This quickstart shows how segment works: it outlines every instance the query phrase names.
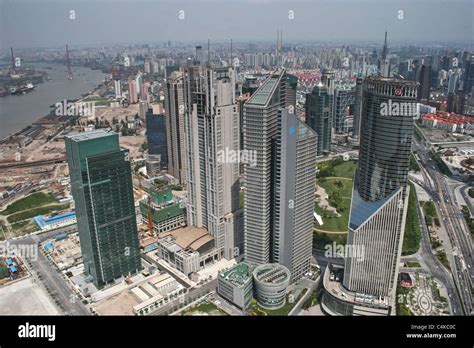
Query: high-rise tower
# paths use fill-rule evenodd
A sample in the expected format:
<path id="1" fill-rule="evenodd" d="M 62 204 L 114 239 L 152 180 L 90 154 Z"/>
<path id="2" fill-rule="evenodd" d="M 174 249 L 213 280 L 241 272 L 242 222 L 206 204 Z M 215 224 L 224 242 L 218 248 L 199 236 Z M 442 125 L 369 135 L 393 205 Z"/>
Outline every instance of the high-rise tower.
<path id="1" fill-rule="evenodd" d="M 184 102 L 184 76 L 183 72 L 176 71 L 171 73 L 170 77 L 167 79 L 164 91 L 165 97 L 164 103 L 165 107 L 167 138 L 168 160 L 168 172 L 176 178 L 181 184 L 185 184 L 186 180 L 186 157 L 185 153 L 184 120 L 185 105 Z"/>
<path id="2" fill-rule="evenodd" d="M 385 35 L 384 44 L 381 56 L 378 63 L 380 65 L 378 66 L 380 75 L 384 77 L 390 77 L 390 61 L 387 57 L 388 53 L 387 36 L 387 31 L 385 31 Z"/>
<path id="3" fill-rule="evenodd" d="M 255 166 L 244 165 L 245 198 L 244 203 L 245 257 L 247 262 L 257 265 L 269 263 L 279 263 L 290 270 L 292 281 L 296 281 L 309 271 L 311 255 L 312 241 L 313 200 L 315 185 L 316 146 L 317 136 L 313 130 L 295 116 L 293 106 L 286 101 L 287 80 L 285 70 L 281 69 L 271 75 L 244 105 L 244 150 L 255 152 L 258 160 Z"/>
<path id="4" fill-rule="evenodd" d="M 362 108 L 362 104 L 363 82 L 363 78 L 361 77 L 357 77 L 356 82 L 355 92 L 354 109 L 354 114 L 353 129 L 352 136 L 354 139 L 358 139 L 360 132 L 360 124 Z"/>
<path id="5" fill-rule="evenodd" d="M 101 287 L 117 278 L 138 272 L 141 268 L 141 263 L 137 231 L 130 162 L 129 151 L 119 147 L 118 135 L 114 132 L 102 130 L 96 130 L 89 132 L 73 134 L 65 136 L 67 158 L 71 181 L 71 188 L 74 199 L 80 241 L 85 273 L 90 276 L 97 287 Z"/>
<path id="6" fill-rule="evenodd" d="M 326 276 L 323 282 L 326 290 L 324 296 L 323 307 L 327 312 L 343 314 L 376 314 L 389 314 L 395 303 L 395 294 L 408 200 L 408 191 L 407 180 L 413 130 L 413 117 L 416 110 L 417 83 L 412 81 L 383 78 L 367 78 L 364 82 L 362 115 L 360 131 L 360 143 L 359 158 L 352 198 L 349 226 L 349 233 L 346 248 L 351 251 L 346 255 L 342 286 L 339 291 L 329 291 L 333 286 Z M 368 302 L 372 309 L 366 309 Z"/>
<path id="7" fill-rule="evenodd" d="M 148 107 L 145 115 L 148 147 L 148 161 L 159 163 L 159 170 L 168 169 L 168 164 L 167 131 L 166 126 L 167 128 L 166 116 L 162 114 L 153 114 L 153 107 Z M 154 169 L 152 175 L 155 175 L 157 171 Z"/>
<path id="8" fill-rule="evenodd" d="M 239 161 L 236 154 L 239 150 L 239 115 L 235 101 L 235 71 L 231 68 L 206 68 L 202 66 L 194 66 L 187 69 L 185 81 L 185 101 L 186 107 L 184 116 L 187 172 L 187 181 L 188 195 L 187 210 L 188 224 L 193 226 L 206 228 L 216 241 L 216 247 L 220 249 L 222 256 L 229 259 L 234 257 L 234 245 L 239 233 L 239 225 L 237 221 L 241 212 L 239 208 Z M 226 156 L 233 153 L 235 156 Z"/>
<path id="9" fill-rule="evenodd" d="M 418 96 L 418 100 L 422 101 L 426 103 L 429 98 L 430 94 L 430 87 L 432 75 L 431 65 L 427 64 L 423 64 L 421 68 L 420 75 Z"/>
<path id="10" fill-rule="evenodd" d="M 329 154 L 332 136 L 332 123 L 334 95 L 330 94 L 329 88 L 320 82 L 319 84 L 314 87 L 312 92 L 306 95 L 306 104 L 305 106 L 306 122 L 318 135 L 317 150 L 317 155 Z"/>

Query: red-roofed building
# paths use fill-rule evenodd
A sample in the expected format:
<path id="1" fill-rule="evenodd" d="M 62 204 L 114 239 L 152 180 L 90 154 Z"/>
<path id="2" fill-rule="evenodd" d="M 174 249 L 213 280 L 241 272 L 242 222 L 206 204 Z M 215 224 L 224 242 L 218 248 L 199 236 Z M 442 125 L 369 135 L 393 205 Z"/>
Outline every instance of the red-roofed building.
<path id="1" fill-rule="evenodd" d="M 444 130 L 450 132 L 462 133 L 471 132 L 474 130 L 474 118 L 472 117 L 464 116 L 453 113 L 449 113 L 444 111 L 437 111 L 436 113 L 432 113 L 426 114 L 422 116 L 422 125 L 428 127 Z"/>

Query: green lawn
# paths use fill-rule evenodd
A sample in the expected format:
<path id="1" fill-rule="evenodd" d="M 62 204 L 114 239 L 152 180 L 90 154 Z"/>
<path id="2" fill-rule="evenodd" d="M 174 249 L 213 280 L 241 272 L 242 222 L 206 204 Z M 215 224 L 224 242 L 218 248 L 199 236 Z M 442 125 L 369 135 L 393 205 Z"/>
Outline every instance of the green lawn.
<path id="1" fill-rule="evenodd" d="M 348 225 L 352 193 L 352 189 L 353 181 L 351 180 L 332 178 L 323 178 L 316 183 L 324 188 L 329 197 L 328 199 L 330 206 L 335 207 L 341 216 L 337 216 L 330 211 L 321 208 L 316 201 L 314 206 L 315 210 L 323 218 L 323 226 L 314 225 L 318 229 L 329 231 L 339 232 L 348 230 Z"/>
<path id="2" fill-rule="evenodd" d="M 411 311 L 406 305 L 407 301 L 407 297 L 410 296 L 410 288 L 408 288 L 404 287 L 399 284 L 397 286 L 397 291 L 396 289 L 397 294 L 396 299 L 397 297 L 397 303 L 396 308 L 397 316 L 412 316 L 414 315 Z"/>
<path id="3" fill-rule="evenodd" d="M 43 215 L 67 209 L 71 206 L 68 202 L 67 204 L 53 205 L 45 206 L 28 210 L 22 211 L 18 213 L 14 214 L 8 216 L 7 219 L 10 224 L 20 221 L 32 218 L 37 215 Z"/>
<path id="4" fill-rule="evenodd" d="M 420 168 L 418 164 L 415 159 L 413 152 L 410 156 L 409 169 L 410 170 L 417 172 L 421 171 L 420 170 Z"/>
<path id="5" fill-rule="evenodd" d="M 344 177 L 348 178 L 353 179 L 355 171 L 357 166 L 357 162 L 354 160 L 348 160 L 350 161 L 342 162 L 342 163 L 335 166 L 334 167 L 335 176 L 338 177 Z"/>
<path id="6" fill-rule="evenodd" d="M 34 208 L 43 206 L 50 203 L 57 202 L 57 199 L 50 193 L 41 192 L 37 192 L 30 195 L 15 202 L 11 204 L 5 209 L 1 212 L 4 215 L 8 215 L 16 213 L 22 211 Z"/>
<path id="7" fill-rule="evenodd" d="M 449 271 L 451 270 L 448 259 L 447 258 L 446 252 L 443 250 L 441 250 L 437 252 L 436 256 L 438 259 L 448 270 Z"/>
<path id="8" fill-rule="evenodd" d="M 330 245 L 334 242 L 338 245 L 345 245 L 347 242 L 347 234 L 336 234 L 322 233 L 314 231 L 313 234 L 313 247 L 319 250 L 325 250 L 326 245 Z"/>
<path id="9" fill-rule="evenodd" d="M 424 214 L 425 214 L 425 218 L 427 225 L 433 225 L 433 223 L 438 227 L 440 226 L 440 222 L 438 217 L 434 203 L 431 201 L 425 201 L 427 202 L 422 202 L 421 206 L 422 206 Z"/>
<path id="10" fill-rule="evenodd" d="M 19 221 L 21 222 L 16 222 L 10 225 L 11 228 L 15 234 L 15 236 L 19 236 L 28 234 L 36 231 L 40 229 L 39 228 L 36 224 L 33 219 L 28 219 L 30 220 Z"/>
<path id="11" fill-rule="evenodd" d="M 471 236 L 472 237 L 474 237 L 474 218 L 472 218 L 471 219 L 469 210 L 467 206 L 462 206 L 462 210 L 463 214 L 468 226 Z"/>
<path id="12" fill-rule="evenodd" d="M 474 198 L 474 188 L 470 188 L 468 191 L 468 195 L 472 198 Z"/>
<path id="13" fill-rule="evenodd" d="M 418 262 L 411 261 L 407 262 L 407 267 L 413 268 L 417 268 L 421 267 L 420 263 Z"/>
<path id="14" fill-rule="evenodd" d="M 318 167 L 319 171 L 316 178 L 331 177 L 335 176 L 342 177 L 353 178 L 354 174 L 357 164 L 358 163 L 354 160 L 343 161 L 342 156 L 331 160 L 318 163 Z"/>
<path id="15" fill-rule="evenodd" d="M 410 190 L 408 207 L 406 221 L 403 243 L 402 248 L 402 255 L 410 255 L 415 253 L 419 250 L 421 236 L 420 221 L 417 208 L 416 206 L 417 202 L 416 193 L 414 185 L 410 183 Z"/>
<path id="16" fill-rule="evenodd" d="M 316 289 L 314 289 L 308 299 L 303 303 L 302 307 L 303 309 L 307 309 L 318 304 L 319 304 L 318 297 L 318 290 Z"/>
<path id="17" fill-rule="evenodd" d="M 211 316 L 228 316 L 228 314 L 221 309 L 215 305 L 211 303 L 204 302 L 204 303 L 199 304 L 190 308 L 188 308 L 181 313 L 182 316 L 187 316 L 198 315 L 201 313 L 205 313 Z"/>

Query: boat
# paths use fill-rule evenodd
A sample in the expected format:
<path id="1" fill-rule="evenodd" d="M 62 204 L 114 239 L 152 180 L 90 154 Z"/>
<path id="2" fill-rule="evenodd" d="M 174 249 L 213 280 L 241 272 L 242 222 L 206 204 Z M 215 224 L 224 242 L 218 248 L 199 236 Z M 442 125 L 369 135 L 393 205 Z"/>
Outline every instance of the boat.
<path id="1" fill-rule="evenodd" d="M 29 92 L 33 90 L 35 87 L 32 83 L 28 83 L 26 84 L 21 86 L 16 88 L 17 87 L 14 87 L 10 88 L 10 93 L 13 94 L 24 94 Z"/>

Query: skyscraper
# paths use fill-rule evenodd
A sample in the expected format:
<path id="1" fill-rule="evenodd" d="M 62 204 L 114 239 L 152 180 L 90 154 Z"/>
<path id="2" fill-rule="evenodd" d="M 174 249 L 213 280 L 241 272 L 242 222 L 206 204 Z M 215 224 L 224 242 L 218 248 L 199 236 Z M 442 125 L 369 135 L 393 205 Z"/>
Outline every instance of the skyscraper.
<path id="1" fill-rule="evenodd" d="M 333 98 L 333 95 L 329 94 L 328 87 L 324 85 L 320 82 L 315 86 L 310 94 L 306 94 L 306 103 L 305 107 L 306 123 L 313 129 L 314 129 L 318 136 L 317 147 L 317 154 L 320 155 L 329 153 L 332 135 Z"/>
<path id="2" fill-rule="evenodd" d="M 186 107 L 184 119 L 185 125 L 188 200 L 187 209 L 188 224 L 198 227 L 204 227 L 215 239 L 217 248 L 221 250 L 221 255 L 228 259 L 234 258 L 234 244 L 240 232 L 238 221 L 240 212 L 239 207 L 239 161 L 236 155 L 239 150 L 239 116 L 235 102 L 235 71 L 231 68 L 205 68 L 201 65 L 188 68 L 185 80 L 185 99 Z M 235 156 L 226 156 L 230 153 Z"/>
<path id="3" fill-rule="evenodd" d="M 469 54 L 468 57 L 465 62 L 465 69 L 464 73 L 463 90 L 466 95 L 467 94 L 471 93 L 474 86 L 474 54 Z"/>
<path id="4" fill-rule="evenodd" d="M 423 64 L 421 68 L 419 83 L 418 100 L 426 102 L 429 98 L 430 94 L 430 88 L 432 71 L 431 70 L 431 65 L 427 64 Z"/>
<path id="5" fill-rule="evenodd" d="M 136 76 L 135 79 L 136 86 L 137 92 L 138 93 L 141 100 L 144 100 L 144 97 L 142 91 L 143 80 L 143 76 L 142 72 L 139 71 Z"/>
<path id="6" fill-rule="evenodd" d="M 459 77 L 459 70 L 458 72 L 456 68 L 456 71 L 452 72 L 453 73 L 449 76 L 448 83 L 447 93 L 450 94 L 456 94 L 458 85 Z"/>
<path id="7" fill-rule="evenodd" d="M 298 77 L 294 75 L 286 73 L 286 77 L 287 81 L 286 82 L 286 95 L 285 97 L 286 101 L 286 105 L 292 105 L 295 109 L 296 105 L 296 93 L 298 81 Z"/>
<path id="8" fill-rule="evenodd" d="M 390 61 L 387 57 L 388 52 L 387 37 L 387 31 L 385 31 L 385 35 L 384 44 L 381 56 L 378 63 L 379 73 L 380 71 L 381 76 L 386 77 L 390 77 Z"/>
<path id="9" fill-rule="evenodd" d="M 244 105 L 244 150 L 256 152 L 258 160 L 255 166 L 244 165 L 245 198 L 244 202 L 245 258 L 250 264 L 258 265 L 274 262 L 285 266 L 290 270 L 292 281 L 296 281 L 309 271 L 312 243 L 313 200 L 315 185 L 315 171 L 316 155 L 315 150 L 317 139 L 317 134 L 288 110 L 294 110 L 286 104 L 286 78 L 284 69 L 280 69 L 269 77 Z"/>
<path id="10" fill-rule="evenodd" d="M 257 152 L 257 161 L 255 166 L 244 165 L 244 177 L 245 189 L 244 210 L 245 258 L 247 262 L 258 265 L 268 263 L 272 261 L 273 199 L 273 177 L 274 173 L 273 162 L 275 140 L 278 134 L 278 113 L 280 109 L 285 107 L 286 79 L 284 70 L 280 69 L 268 77 L 261 86 L 244 105 L 244 128 L 244 150 Z"/>
<path id="11" fill-rule="evenodd" d="M 352 129 L 353 123 L 353 118 L 355 98 L 355 86 L 351 84 L 341 84 L 336 86 L 334 94 L 334 98 L 333 117 L 333 127 L 336 133 L 345 133 L 349 132 L 349 129 Z"/>
<path id="12" fill-rule="evenodd" d="M 115 79 L 114 82 L 115 97 L 118 98 L 120 98 L 122 95 L 121 83 L 120 79 Z"/>
<path id="13" fill-rule="evenodd" d="M 65 139 L 67 156 L 71 181 L 71 189 L 74 200 L 80 241 L 85 273 L 90 277 L 98 288 L 120 277 L 135 273 L 141 270 L 141 263 L 138 239 L 129 155 L 129 151 L 119 147 L 118 135 L 114 132 L 102 130 L 67 135 Z"/>
<path id="14" fill-rule="evenodd" d="M 346 259 L 346 268 L 344 276 L 344 285 L 351 290 L 377 296 L 390 296 L 395 288 L 407 207 L 407 181 L 413 129 L 413 112 L 416 108 L 416 83 L 411 81 L 388 79 L 367 79 L 364 86 L 364 107 L 361 128 L 359 161 L 355 179 L 349 230 L 348 244 L 363 245 L 365 249 L 365 260 L 360 262 L 350 258 Z M 381 109 L 390 103 L 400 107 L 398 112 L 385 115 Z M 407 112 L 400 112 L 403 107 Z"/>
<path id="15" fill-rule="evenodd" d="M 129 78 L 128 83 L 129 103 L 131 103 L 133 104 L 138 102 L 138 91 L 136 81 L 133 79 Z"/>
<path id="16" fill-rule="evenodd" d="M 312 240 L 314 195 L 316 179 L 316 154 L 317 134 L 293 113 L 289 113 L 287 108 L 280 110 L 278 114 L 278 133 L 275 143 L 274 177 L 273 182 L 274 187 L 273 194 L 273 222 L 272 261 L 285 266 L 290 270 L 292 282 L 298 280 L 305 274 L 310 271 L 310 261 L 312 254 Z"/>
<path id="17" fill-rule="evenodd" d="M 164 90 L 165 98 L 164 102 L 165 106 L 166 120 L 168 159 L 168 172 L 176 178 L 181 184 L 185 184 L 186 180 L 186 160 L 185 149 L 184 126 L 184 112 L 185 108 L 184 101 L 184 91 L 183 72 L 176 71 L 171 73 L 168 79 Z"/>
<path id="18" fill-rule="evenodd" d="M 356 82 L 355 92 L 354 109 L 354 114 L 353 129 L 352 136 L 354 139 L 358 139 L 360 132 L 360 124 L 362 108 L 363 83 L 363 78 L 361 77 L 357 77 Z"/>
<path id="19" fill-rule="evenodd" d="M 162 114 L 154 114 L 153 110 L 150 106 L 146 113 L 146 127 L 148 147 L 148 161 L 159 161 L 160 166 L 159 170 L 168 169 L 168 159 L 167 136 L 167 129 L 166 116 Z M 154 176 L 157 173 L 153 173 Z"/>
<path id="20" fill-rule="evenodd" d="M 359 161 L 356 173 L 352 199 L 347 246 L 349 250 L 363 250 L 363 256 L 350 254 L 346 256 L 341 292 L 345 294 L 340 297 L 338 292 L 328 291 L 331 282 L 324 281 L 325 290 L 324 301 L 325 310 L 330 312 L 348 314 L 376 311 L 388 314 L 395 303 L 395 293 L 408 201 L 408 192 L 407 179 L 413 129 L 413 115 L 416 109 L 417 83 L 412 81 L 383 78 L 367 78 L 364 83 L 362 119 L 360 131 L 360 142 Z M 366 306 L 369 302 L 372 309 L 359 309 Z"/>

